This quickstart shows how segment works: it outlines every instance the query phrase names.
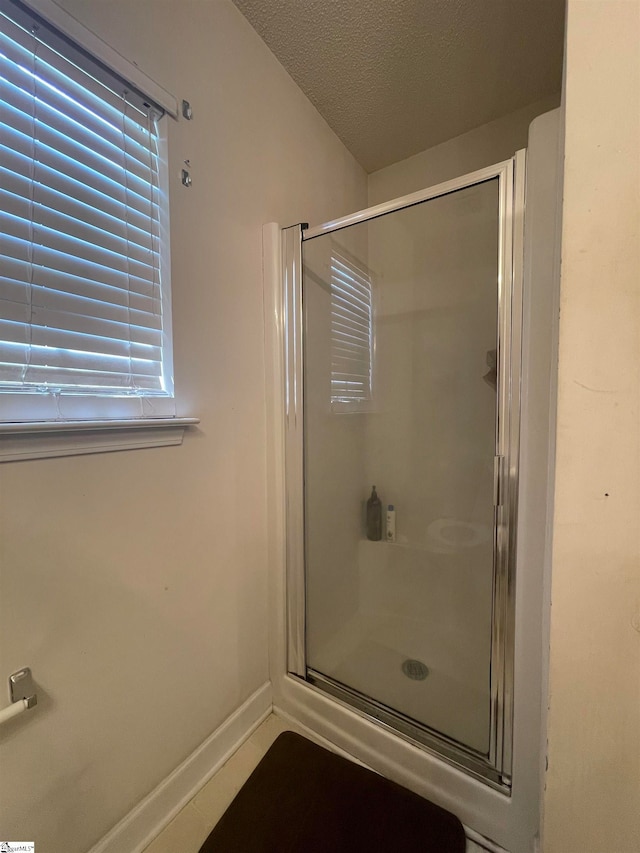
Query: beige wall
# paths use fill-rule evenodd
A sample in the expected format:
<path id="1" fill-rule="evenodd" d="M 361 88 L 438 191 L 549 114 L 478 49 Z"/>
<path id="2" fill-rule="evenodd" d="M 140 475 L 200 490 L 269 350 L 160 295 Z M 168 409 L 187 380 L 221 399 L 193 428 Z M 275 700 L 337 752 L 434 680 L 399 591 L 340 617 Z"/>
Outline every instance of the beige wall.
<path id="1" fill-rule="evenodd" d="M 184 446 L 5 464 L 1 474 L 2 678 L 21 666 L 31 666 L 40 688 L 41 703 L 34 715 L 3 728 L 1 836 L 35 840 L 39 853 L 83 853 L 169 773 L 267 679 L 267 614 L 264 391 L 261 226 L 265 222 L 323 221 L 366 205 L 366 176 L 230 1 L 177 3 L 173 0 L 65 0 L 64 7 L 178 97 L 192 101 L 194 121 L 171 122 L 172 283 L 178 413 L 201 416 L 200 430 L 187 436 Z M 194 185 L 188 191 L 179 184 L 180 165 L 190 158 Z"/>
<path id="2" fill-rule="evenodd" d="M 369 175 L 369 204 L 372 205 L 426 188 L 511 158 L 516 151 L 527 146 L 529 126 L 534 118 L 559 106 L 560 94 L 556 96 L 550 96 L 475 129 Z"/>
<path id="3" fill-rule="evenodd" d="M 556 492 L 552 587 L 548 762 L 545 799 L 544 853 L 634 853 L 640 847 L 640 282 L 640 4 L 635 0 L 568 0 L 566 95 L 566 147 L 561 294 Z"/>

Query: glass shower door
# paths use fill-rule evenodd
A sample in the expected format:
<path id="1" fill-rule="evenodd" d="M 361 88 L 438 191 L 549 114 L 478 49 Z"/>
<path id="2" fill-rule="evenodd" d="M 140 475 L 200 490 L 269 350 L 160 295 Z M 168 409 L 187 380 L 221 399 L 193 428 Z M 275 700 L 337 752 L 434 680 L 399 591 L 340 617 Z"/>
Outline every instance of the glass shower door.
<path id="1" fill-rule="evenodd" d="M 391 210 L 367 216 L 338 228 L 316 229 L 303 235 L 300 323 L 303 418 L 302 444 L 304 523 L 304 678 L 327 692 L 494 782 L 507 778 L 499 736 L 505 725 L 504 698 L 508 673 L 505 658 L 508 599 L 509 508 L 505 502 L 509 382 L 509 305 L 505 259 L 510 172 L 508 168 Z M 370 499 L 374 486 L 380 504 Z M 491 773 L 501 763 L 502 774 Z"/>

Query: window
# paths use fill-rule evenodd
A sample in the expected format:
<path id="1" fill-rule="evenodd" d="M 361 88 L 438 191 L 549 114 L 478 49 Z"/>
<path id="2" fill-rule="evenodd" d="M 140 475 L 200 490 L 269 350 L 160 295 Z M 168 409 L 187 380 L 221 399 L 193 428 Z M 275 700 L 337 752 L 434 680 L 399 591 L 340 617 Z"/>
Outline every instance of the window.
<path id="1" fill-rule="evenodd" d="M 331 403 L 339 410 L 356 410 L 372 398 L 373 327 L 372 281 L 370 273 L 343 250 L 334 245 L 331 260 Z"/>
<path id="2" fill-rule="evenodd" d="M 174 415 L 171 353 L 166 174 L 162 109 L 67 38 L 13 0 L 0 0 L 0 355 L 0 404 L 3 421 L 111 418 L 160 417 Z"/>

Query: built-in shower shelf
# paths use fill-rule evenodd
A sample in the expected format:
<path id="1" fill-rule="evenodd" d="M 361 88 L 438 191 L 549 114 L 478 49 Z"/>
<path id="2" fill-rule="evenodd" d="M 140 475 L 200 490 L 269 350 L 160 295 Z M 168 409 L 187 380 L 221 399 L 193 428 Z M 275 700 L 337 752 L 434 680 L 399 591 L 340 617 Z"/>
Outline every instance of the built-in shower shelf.
<path id="1" fill-rule="evenodd" d="M 389 542 L 383 539 L 377 541 L 366 539 L 362 539 L 361 542 L 367 546 L 374 546 L 378 547 L 382 546 L 386 547 L 395 548 L 417 550 L 427 550 L 427 546 L 421 543 L 409 542 Z"/>

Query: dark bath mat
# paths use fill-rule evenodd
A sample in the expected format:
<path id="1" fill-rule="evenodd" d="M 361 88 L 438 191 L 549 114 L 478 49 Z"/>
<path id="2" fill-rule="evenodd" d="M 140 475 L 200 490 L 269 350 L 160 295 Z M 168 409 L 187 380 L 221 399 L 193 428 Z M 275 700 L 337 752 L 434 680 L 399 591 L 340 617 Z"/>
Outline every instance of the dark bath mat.
<path id="1" fill-rule="evenodd" d="M 465 837 L 462 825 L 455 816 L 397 784 L 333 753 L 292 732 L 284 732 L 276 740 L 230 805 L 201 848 L 200 853 L 388 853 L 465 853 Z"/>

